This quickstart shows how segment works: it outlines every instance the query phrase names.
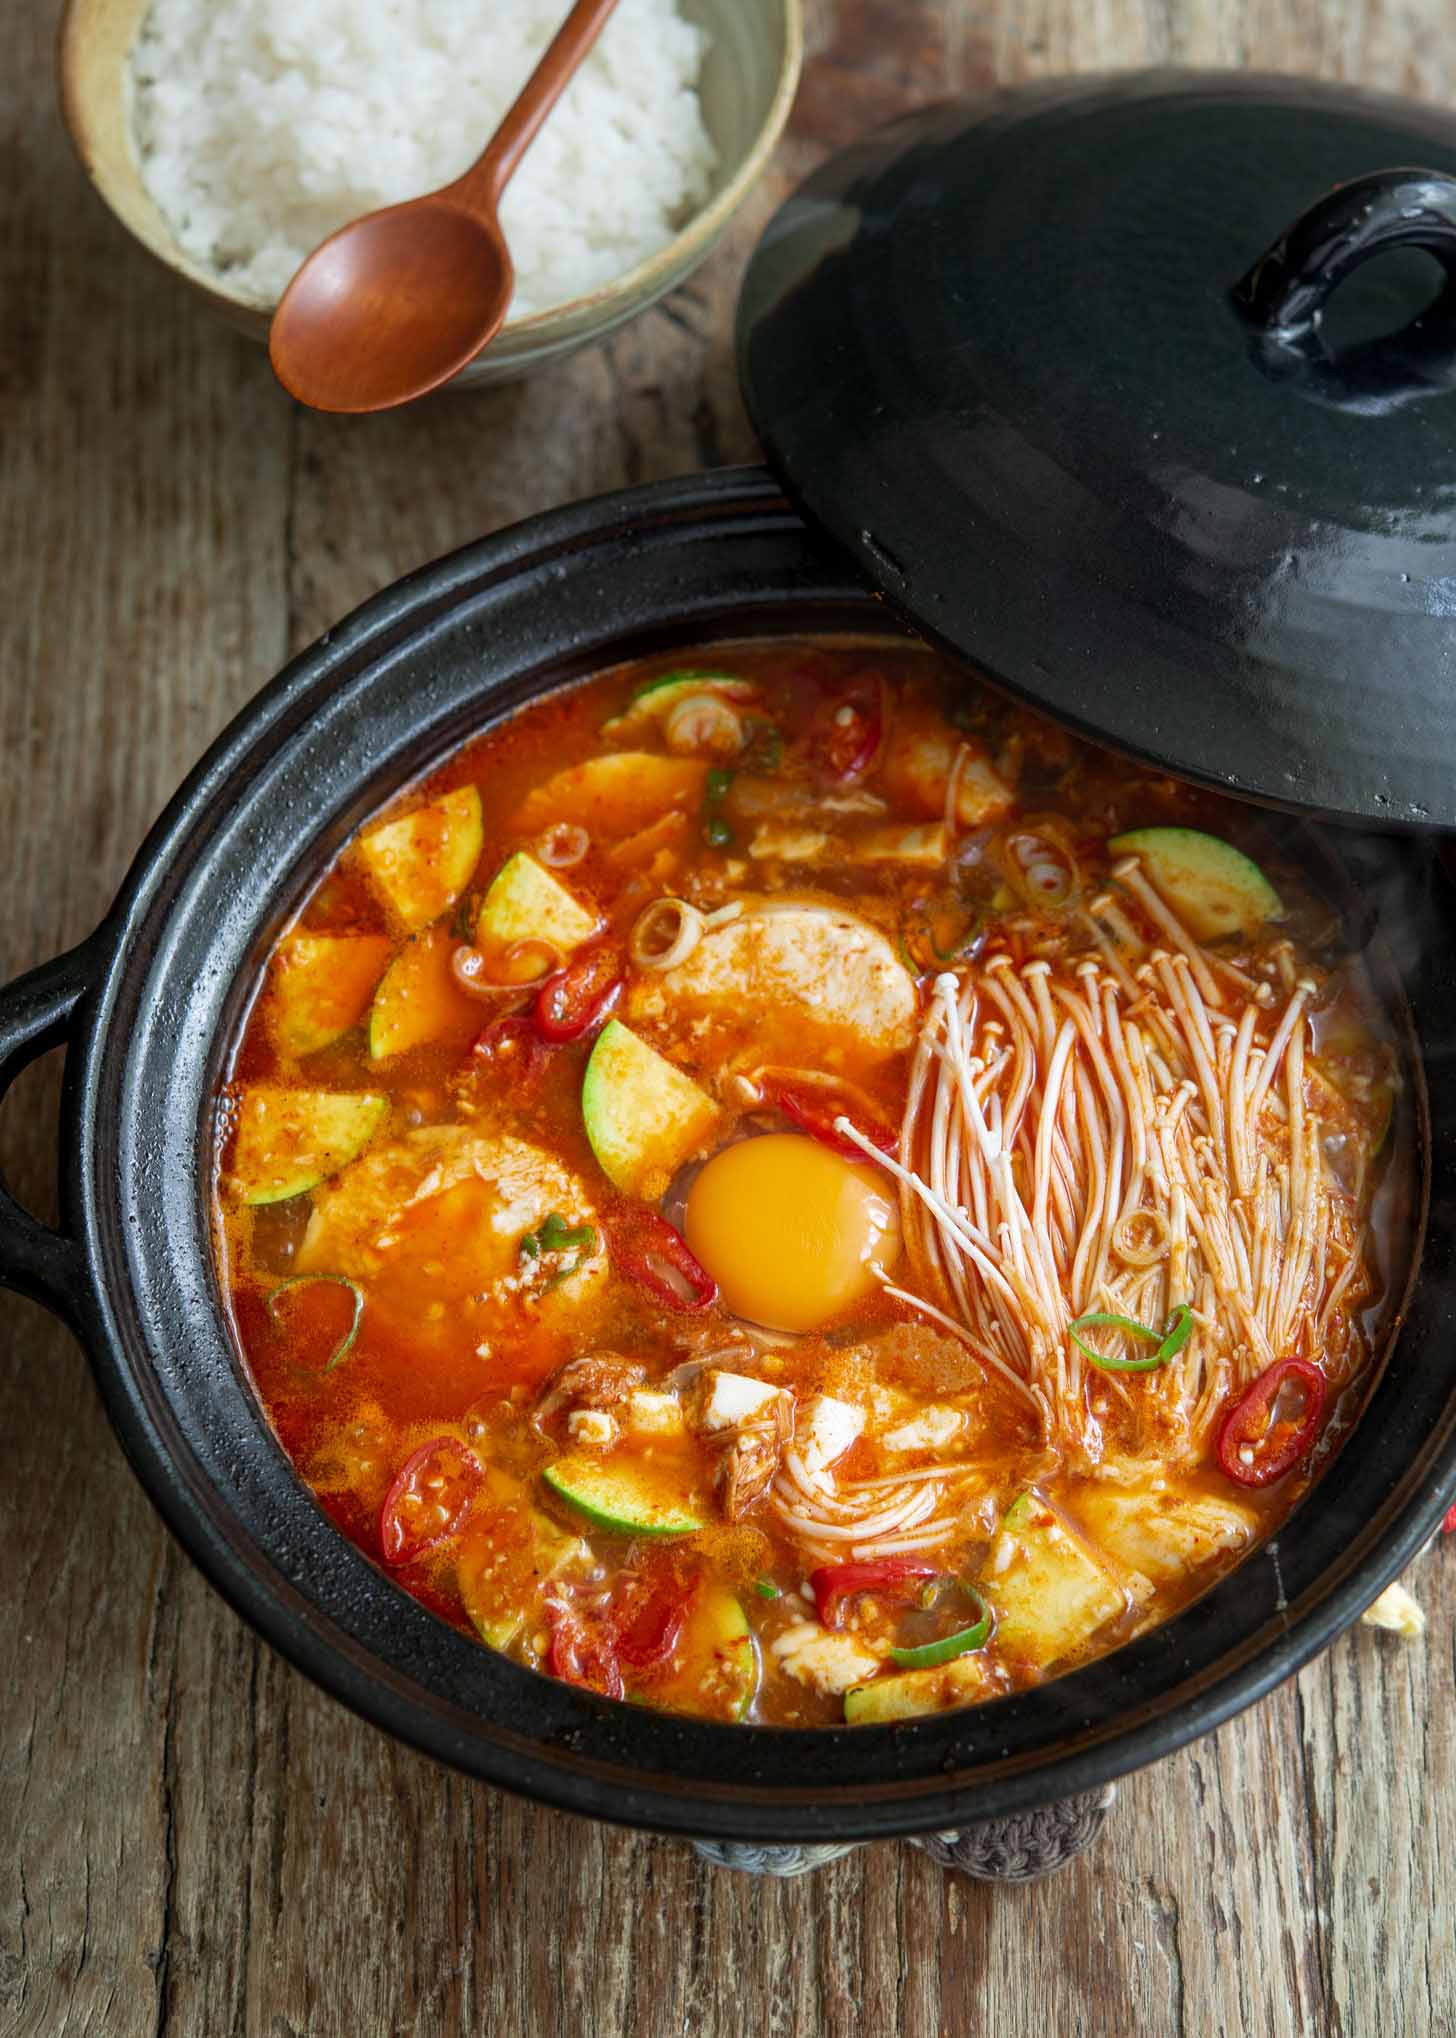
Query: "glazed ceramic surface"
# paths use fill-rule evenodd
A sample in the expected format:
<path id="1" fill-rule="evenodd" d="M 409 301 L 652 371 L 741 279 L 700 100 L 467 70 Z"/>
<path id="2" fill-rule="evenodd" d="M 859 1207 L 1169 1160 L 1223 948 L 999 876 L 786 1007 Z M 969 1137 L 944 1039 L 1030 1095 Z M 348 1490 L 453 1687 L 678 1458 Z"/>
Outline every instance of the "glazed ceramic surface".
<path id="1" fill-rule="evenodd" d="M 717 243 L 758 180 L 789 116 L 803 59 L 801 0 L 684 0 L 684 13 L 712 37 L 701 85 L 704 120 L 720 156 L 709 201 L 664 248 L 609 285 L 580 298 L 507 323 L 487 350 L 455 379 L 461 385 L 512 381 L 597 340 L 641 312 L 687 278 Z M 62 113 L 78 155 L 100 197 L 143 248 L 228 322 L 262 343 L 267 337 L 271 314 L 235 297 L 180 249 L 142 179 L 131 134 L 129 59 L 151 0 L 67 0 L 61 31 L 59 64 Z"/>
<path id="2" fill-rule="evenodd" d="M 1456 193 L 1456 126 L 1448 112 L 1307 81 L 1236 74 L 1149 73 L 1063 80 L 935 107 L 892 125 L 818 170 L 772 221 L 749 271 L 740 307 L 740 369 L 753 418 L 792 496 L 927 633 L 1080 730 L 1184 775 L 1269 803 L 1400 826 L 1456 825 Z"/>
<path id="3" fill-rule="evenodd" d="M 1409 1088 L 1402 1108 L 1422 1187 L 1406 1217 L 1413 1259 L 1425 1228 L 1427 1191 L 1436 1214 L 1400 1341 L 1375 1382 L 1357 1435 L 1272 1542 L 1180 1616 L 1082 1670 L 1005 1701 L 883 1729 L 752 1730 L 648 1712 L 530 1673 L 436 1620 L 330 1525 L 284 1457 L 251 1390 L 221 1311 L 208 1234 L 206 1137 L 224 1054 L 269 943 L 350 831 L 393 789 L 541 690 L 621 659 L 734 636 L 886 631 L 885 609 L 758 473 L 729 472 L 576 505 L 488 539 L 385 592 L 292 665 L 223 735 L 155 828 L 107 921 L 83 947 L 0 991 L 0 1092 L 45 1046 L 68 1042 L 60 1144 L 63 1228 L 49 1233 L 0 1192 L 0 1278 L 63 1314 L 87 1347 L 109 1414 L 142 1482 L 188 1551 L 239 1611 L 301 1668 L 371 1720 L 464 1772 L 591 1815 L 731 1841 L 818 1842 L 949 1829 L 1091 1789 L 1205 1731 L 1267 1690 L 1349 1623 L 1433 1531 L 1456 1484 L 1456 1222 L 1456 1084 L 1446 1050 L 1456 987 L 1448 882 L 1425 850 L 1356 837 L 1340 851 L 1354 881 L 1347 931 L 1392 999 L 1401 976 L 1431 1083 Z"/>

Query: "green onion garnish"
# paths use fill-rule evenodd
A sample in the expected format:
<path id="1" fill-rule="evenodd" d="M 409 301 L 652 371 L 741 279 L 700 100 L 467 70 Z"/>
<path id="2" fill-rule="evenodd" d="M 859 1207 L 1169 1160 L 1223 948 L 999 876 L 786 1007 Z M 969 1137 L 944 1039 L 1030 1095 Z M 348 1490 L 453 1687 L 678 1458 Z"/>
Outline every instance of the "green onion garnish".
<path id="1" fill-rule="evenodd" d="M 780 1588 L 771 1580 L 765 1577 L 760 1577 L 755 1582 L 754 1589 L 759 1596 L 767 1600 L 774 1600 L 781 1596 Z"/>
<path id="2" fill-rule="evenodd" d="M 587 1246 L 594 1243 L 595 1234 L 590 1226 L 568 1227 L 560 1213 L 552 1212 L 543 1221 L 538 1230 L 523 1235 L 519 1248 L 521 1258 L 536 1259 L 543 1253 L 554 1252 Z"/>
<path id="3" fill-rule="evenodd" d="M 715 766 L 707 772 L 704 788 L 703 821 L 702 837 L 710 847 L 723 848 L 731 844 L 733 839 L 731 826 L 719 810 L 731 786 L 734 774 L 731 770 Z"/>
<path id="4" fill-rule="evenodd" d="M 980 1616 L 974 1624 L 936 1641 L 912 1648 L 892 1647 L 889 1652 L 891 1659 L 900 1667 L 911 1670 L 937 1667 L 984 1646 L 991 1632 L 992 1614 L 981 1595 L 968 1587 L 962 1587 L 980 1610 Z"/>
<path id="5" fill-rule="evenodd" d="M 1088 1312 L 1069 1325 L 1069 1334 L 1082 1353 L 1101 1369 L 1118 1372 L 1150 1372 L 1169 1362 L 1181 1352 L 1192 1334 L 1193 1322 L 1190 1305 L 1178 1305 L 1173 1311 L 1164 1330 L 1160 1332 L 1121 1315 L 1104 1312 Z M 1099 1352 L 1077 1335 L 1079 1330 L 1099 1327 L 1115 1329 L 1130 1337 L 1156 1345 L 1156 1351 L 1144 1359 L 1119 1358 Z"/>
<path id="6" fill-rule="evenodd" d="M 535 1262 L 545 1254 L 575 1252 L 576 1257 L 558 1269 L 545 1284 L 547 1289 L 553 1288 L 578 1273 L 596 1249 L 596 1232 L 591 1226 L 569 1227 L 559 1212 L 551 1212 L 537 1230 L 524 1234 L 519 1243 L 519 1257 L 526 1262 Z"/>
<path id="7" fill-rule="evenodd" d="M 364 1293 L 356 1282 L 346 1277 L 333 1274 L 313 1274 L 292 1277 L 282 1282 L 269 1293 L 265 1305 L 268 1316 L 276 1327 L 281 1327 L 276 1305 L 280 1297 L 289 1291 L 318 1284 L 339 1285 L 350 1292 L 353 1302 L 351 1322 L 343 1337 L 337 1342 L 323 1366 L 316 1369 L 312 1367 L 301 1369 L 310 1372 L 329 1373 L 348 1356 L 356 1341 L 365 1305 Z"/>

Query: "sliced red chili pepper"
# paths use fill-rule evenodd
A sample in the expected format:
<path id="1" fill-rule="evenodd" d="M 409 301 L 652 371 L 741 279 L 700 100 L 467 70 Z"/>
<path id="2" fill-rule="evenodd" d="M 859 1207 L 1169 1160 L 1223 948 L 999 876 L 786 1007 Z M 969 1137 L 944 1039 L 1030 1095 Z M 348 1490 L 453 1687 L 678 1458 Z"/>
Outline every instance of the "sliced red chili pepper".
<path id="1" fill-rule="evenodd" d="M 887 1558 L 873 1561 L 843 1563 L 821 1567 L 811 1573 L 809 1581 L 821 1622 L 827 1627 L 838 1628 L 843 1601 L 858 1594 L 872 1592 L 899 1600 L 913 1600 L 917 1595 L 915 1590 L 906 1588 L 940 1575 L 936 1566 L 908 1558 Z"/>
<path id="2" fill-rule="evenodd" d="M 1289 1357 L 1273 1364 L 1258 1378 L 1224 1418 L 1217 1439 L 1217 1455 L 1223 1471 L 1235 1483 L 1250 1487 L 1265 1487 L 1284 1475 L 1307 1453 L 1318 1435 L 1326 1394 L 1326 1381 L 1317 1367 L 1302 1358 Z M 1303 1392 L 1303 1409 L 1294 1419 L 1277 1412 L 1280 1395 L 1288 1383 L 1297 1383 Z"/>
<path id="3" fill-rule="evenodd" d="M 1456 1505 L 1447 1511 L 1443 1521 L 1443 1532 L 1447 1534 L 1456 1534 Z"/>
<path id="4" fill-rule="evenodd" d="M 683 1587 L 678 1581 L 665 1581 L 636 1605 L 630 1601 L 621 1609 L 617 1648 L 621 1660 L 635 1669 L 646 1670 L 659 1666 L 673 1654 L 681 1637 L 696 1589 L 695 1579 Z"/>
<path id="5" fill-rule="evenodd" d="M 453 1436 L 441 1436 L 422 1445 L 406 1460 L 390 1488 L 381 1510 L 379 1532 L 383 1556 L 390 1565 L 400 1565 L 418 1558 L 460 1527 L 483 1480 L 483 1470 L 476 1456 Z"/>
<path id="6" fill-rule="evenodd" d="M 489 1066 L 502 1068 L 531 1082 L 538 1077 L 549 1059 L 551 1050 L 542 1040 L 530 1015 L 518 1012 L 500 1017 L 485 1028 L 474 1042 L 473 1054 Z"/>
<path id="7" fill-rule="evenodd" d="M 830 700 L 819 713 L 810 739 L 827 772 L 841 782 L 860 778 L 872 765 L 882 743 L 883 725 L 879 684 L 874 678 L 859 681 Z"/>
<path id="8" fill-rule="evenodd" d="M 546 1664 L 551 1676 L 618 1700 L 625 1694 L 612 1633 L 604 1624 L 589 1623 L 557 1601 L 547 1606 L 547 1617 L 551 1638 Z"/>
<path id="9" fill-rule="evenodd" d="M 836 1120 L 845 1116 L 865 1138 L 887 1155 L 894 1156 L 898 1150 L 898 1138 L 887 1126 L 867 1118 L 862 1112 L 847 1110 L 831 1090 L 821 1094 L 770 1078 L 762 1086 L 765 1099 L 794 1121 L 807 1134 L 846 1158 L 862 1161 L 867 1159 L 862 1149 L 836 1129 Z"/>
<path id="10" fill-rule="evenodd" d="M 609 1249 L 614 1263 L 669 1308 L 685 1312 L 700 1312 L 712 1306 L 718 1298 L 718 1285 L 695 1256 L 680 1232 L 656 1213 L 644 1207 L 617 1213 L 606 1226 Z"/>
<path id="11" fill-rule="evenodd" d="M 622 953 L 611 944 L 597 944 L 580 952 L 569 964 L 546 978 L 538 993 L 533 1008 L 534 1025 L 541 1040 L 553 1045 L 578 1039 L 604 1021 L 620 996 L 624 978 Z"/>

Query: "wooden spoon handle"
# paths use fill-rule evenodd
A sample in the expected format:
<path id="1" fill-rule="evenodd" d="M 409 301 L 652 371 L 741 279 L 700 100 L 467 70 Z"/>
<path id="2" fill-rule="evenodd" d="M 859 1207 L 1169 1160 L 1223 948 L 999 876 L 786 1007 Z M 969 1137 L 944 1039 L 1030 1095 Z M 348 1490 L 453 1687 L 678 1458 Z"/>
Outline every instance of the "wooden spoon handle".
<path id="1" fill-rule="evenodd" d="M 481 156 L 448 190 L 472 210 L 493 212 L 504 189 L 539 128 L 595 42 L 618 0 L 577 0 Z"/>

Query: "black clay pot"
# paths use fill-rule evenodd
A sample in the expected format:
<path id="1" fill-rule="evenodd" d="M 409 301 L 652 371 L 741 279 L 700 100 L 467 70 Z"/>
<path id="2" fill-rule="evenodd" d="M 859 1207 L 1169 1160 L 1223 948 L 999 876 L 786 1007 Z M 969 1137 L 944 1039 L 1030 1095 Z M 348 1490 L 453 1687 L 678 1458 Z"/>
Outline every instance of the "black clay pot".
<path id="1" fill-rule="evenodd" d="M 0 992 L 0 1091 L 45 1046 L 68 1043 L 61 1131 L 63 1230 L 53 1236 L 0 1195 L 0 1278 L 62 1314 L 87 1348 L 110 1416 L 140 1478 L 180 1542 L 235 1607 L 299 1667 L 363 1715 L 442 1761 L 506 1787 L 597 1817 L 734 1841 L 832 1840 L 952 1828 L 1084 1790 L 1170 1751 L 1260 1696 L 1347 1625 L 1431 1534 L 1456 1485 L 1452 1198 L 1456 1087 L 1443 1044 L 1456 998 L 1444 881 L 1428 851 L 1357 838 L 1341 851 L 1386 928 L 1370 952 L 1378 973 L 1402 975 L 1430 1093 L 1414 1082 L 1406 1104 L 1425 1189 L 1408 1222 L 1411 1257 L 1428 1234 L 1402 1332 L 1338 1461 L 1266 1548 L 1175 1620 L 1076 1674 L 981 1708 L 884 1729 L 740 1730 L 643 1712 L 529 1673 L 450 1629 L 413 1601 L 332 1527 L 291 1470 L 258 1407 L 226 1330 L 210 1256 L 203 1159 L 219 1062 L 268 943 L 351 828 L 398 783 L 542 688 L 630 655 L 730 635 L 896 627 L 757 473 L 729 473 L 629 493 L 557 512 L 477 545 L 385 592 L 298 661 L 242 714 L 184 787 L 144 847 L 110 916 L 89 942 Z"/>

